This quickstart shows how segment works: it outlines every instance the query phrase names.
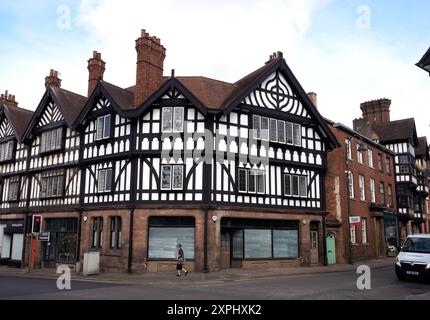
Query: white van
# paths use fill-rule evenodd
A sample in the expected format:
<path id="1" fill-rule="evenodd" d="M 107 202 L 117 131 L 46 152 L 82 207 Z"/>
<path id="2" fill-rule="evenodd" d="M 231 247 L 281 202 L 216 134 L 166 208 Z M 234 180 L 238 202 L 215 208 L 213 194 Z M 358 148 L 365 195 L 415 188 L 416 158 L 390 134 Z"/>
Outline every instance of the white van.
<path id="1" fill-rule="evenodd" d="M 430 234 L 418 234 L 409 236 L 402 247 L 397 259 L 395 268 L 396 274 L 400 281 L 409 278 L 426 278 L 430 276 Z"/>

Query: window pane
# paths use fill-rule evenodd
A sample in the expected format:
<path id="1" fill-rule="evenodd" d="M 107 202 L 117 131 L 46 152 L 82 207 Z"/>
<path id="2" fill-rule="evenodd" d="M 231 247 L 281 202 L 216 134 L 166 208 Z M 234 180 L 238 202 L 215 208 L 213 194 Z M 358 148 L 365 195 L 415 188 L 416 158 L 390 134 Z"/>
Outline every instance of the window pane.
<path id="1" fill-rule="evenodd" d="M 104 127 L 103 138 L 109 138 L 111 133 L 111 115 L 108 115 L 104 117 Z"/>
<path id="2" fill-rule="evenodd" d="M 172 124 L 173 112 L 172 108 L 168 107 L 162 109 L 162 131 L 164 132 L 168 132 L 172 131 Z"/>
<path id="3" fill-rule="evenodd" d="M 52 196 L 57 196 L 58 194 L 58 177 L 53 177 L 52 180 Z"/>
<path id="4" fill-rule="evenodd" d="M 96 139 L 99 140 L 103 138 L 104 119 L 103 117 L 99 117 L 97 120 L 97 126 Z"/>
<path id="5" fill-rule="evenodd" d="M 63 134 L 63 128 L 58 128 L 57 131 L 57 137 L 56 148 L 58 149 L 62 148 L 62 144 Z"/>
<path id="6" fill-rule="evenodd" d="M 273 119 L 270 119 L 270 141 L 276 142 L 278 141 L 277 128 L 277 120 Z"/>
<path id="7" fill-rule="evenodd" d="M 55 150 L 57 145 L 57 130 L 53 130 L 51 134 L 51 141 L 50 146 L 51 144 L 50 150 Z"/>
<path id="8" fill-rule="evenodd" d="M 272 234 L 271 230 L 265 230 L 245 229 L 245 259 L 272 258 Z"/>
<path id="9" fill-rule="evenodd" d="M 267 117 L 263 117 L 261 120 L 261 136 L 262 140 L 268 141 L 269 139 L 269 119 Z"/>
<path id="10" fill-rule="evenodd" d="M 238 259 L 243 259 L 243 230 L 234 230 L 232 233 L 232 244 L 233 258 Z"/>
<path id="11" fill-rule="evenodd" d="M 274 258 L 297 258 L 299 255 L 298 250 L 299 252 L 298 239 L 298 230 L 273 230 L 273 242 Z"/>
<path id="12" fill-rule="evenodd" d="M 299 146 L 301 146 L 302 135 L 301 134 L 301 126 L 297 124 L 294 124 L 294 145 Z"/>
<path id="13" fill-rule="evenodd" d="M 299 182 L 300 182 L 299 187 L 300 185 L 300 196 L 303 197 L 307 197 L 307 188 L 308 190 L 307 181 L 307 177 L 303 176 L 301 176 Z"/>
<path id="14" fill-rule="evenodd" d="M 287 144 L 293 144 L 293 124 L 289 122 L 287 122 L 286 125 L 286 136 Z"/>
<path id="15" fill-rule="evenodd" d="M 258 189 L 258 193 L 264 193 L 266 192 L 265 187 L 265 176 L 266 178 L 265 172 L 261 171 L 258 171 L 257 175 L 258 183 L 257 185 Z"/>
<path id="16" fill-rule="evenodd" d="M 173 260 L 177 258 L 176 245 L 181 243 L 186 259 L 194 259 L 195 255 L 195 228 L 186 228 L 156 227 L 150 227 L 149 232 L 148 255 L 150 259 L 171 259 Z"/>
<path id="17" fill-rule="evenodd" d="M 184 108 L 180 107 L 174 109 L 174 129 L 172 129 L 176 132 L 183 132 L 184 114 Z"/>
<path id="18" fill-rule="evenodd" d="M 99 171 L 98 186 L 98 191 L 100 192 L 104 192 L 105 190 L 106 172 L 105 170 L 101 170 Z"/>
<path id="19" fill-rule="evenodd" d="M 170 190 L 171 188 L 171 166 L 162 166 L 162 171 L 161 176 L 162 184 L 161 188 L 165 190 Z"/>
<path id="20" fill-rule="evenodd" d="M 286 142 L 285 129 L 285 122 L 283 121 L 278 121 L 278 135 L 279 143 L 284 143 Z"/>
<path id="21" fill-rule="evenodd" d="M 248 192 L 253 193 L 257 192 L 256 191 L 256 174 L 255 170 L 251 170 L 249 171 L 248 182 Z"/>
<path id="22" fill-rule="evenodd" d="M 293 196 L 299 196 L 299 177 L 297 176 L 292 176 L 292 184 Z"/>
<path id="23" fill-rule="evenodd" d="M 256 139 L 261 139 L 261 117 L 257 116 L 253 116 L 253 138 Z"/>
<path id="24" fill-rule="evenodd" d="M 173 189 L 176 190 L 182 190 L 183 188 L 183 166 L 181 165 L 176 165 L 172 167 L 174 171 L 173 174 Z"/>
<path id="25" fill-rule="evenodd" d="M 291 175 L 285 175 L 284 179 L 284 183 L 285 195 L 290 196 L 291 196 L 292 192 L 291 191 Z"/>
<path id="26" fill-rule="evenodd" d="M 111 191 L 112 189 L 112 174 L 113 170 L 112 169 L 108 169 L 107 171 L 106 169 L 105 186 L 105 191 Z"/>
<path id="27" fill-rule="evenodd" d="M 247 170 L 243 169 L 239 169 L 238 175 L 239 183 L 239 192 L 247 192 Z"/>

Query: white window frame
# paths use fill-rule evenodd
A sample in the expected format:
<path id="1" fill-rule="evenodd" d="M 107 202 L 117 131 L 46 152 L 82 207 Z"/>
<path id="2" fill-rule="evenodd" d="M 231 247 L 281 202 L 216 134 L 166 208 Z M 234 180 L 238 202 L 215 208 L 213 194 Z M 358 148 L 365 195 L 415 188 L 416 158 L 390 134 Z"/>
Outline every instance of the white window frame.
<path id="1" fill-rule="evenodd" d="M 253 131 L 252 137 L 256 140 L 261 140 L 262 136 L 262 132 L 261 130 L 262 126 L 261 125 L 262 121 L 261 116 L 255 115 L 253 115 L 252 118 L 252 133 Z M 259 128 L 256 128 L 254 127 L 255 123 L 255 119 L 259 119 Z M 260 133 L 258 137 L 258 132 Z"/>
<path id="2" fill-rule="evenodd" d="M 278 141 L 278 124 L 276 119 L 271 119 L 273 118 L 269 119 L 269 138 L 271 142 L 273 142 L 277 143 Z M 273 127 L 275 131 L 275 136 L 273 140 L 272 137 L 272 131 Z M 273 125 L 274 123 L 274 127 Z"/>
<path id="3" fill-rule="evenodd" d="M 102 140 L 109 139 L 111 135 L 112 123 L 112 118 L 110 114 L 108 115 L 106 115 L 98 117 L 96 121 L 96 141 L 100 141 Z M 99 126 L 99 122 L 101 121 L 103 122 L 101 130 L 101 134 L 100 135 Z M 109 132 L 105 132 L 107 131 L 106 129 L 108 122 L 109 124 Z"/>
<path id="4" fill-rule="evenodd" d="M 184 132 L 185 111 L 184 107 L 174 107 L 173 114 L 172 112 L 173 116 L 172 122 L 173 132 L 177 133 L 181 133 Z M 178 129 L 176 126 L 176 115 L 179 110 L 182 111 L 182 116 L 181 127 Z"/>
<path id="5" fill-rule="evenodd" d="M 299 191 L 300 197 L 305 198 L 307 198 L 308 194 L 308 180 L 307 176 L 299 176 Z M 302 191 L 302 187 L 304 183 L 304 188 L 305 192 L 303 195 Z"/>
<path id="6" fill-rule="evenodd" d="M 182 165 L 172 165 L 171 177 L 172 181 L 171 182 L 171 186 L 172 190 L 176 191 L 185 189 L 184 188 L 184 166 Z M 175 189 L 174 185 L 175 171 L 176 168 L 180 168 L 181 172 L 181 176 L 182 186 L 181 188 L 176 187 Z"/>
<path id="7" fill-rule="evenodd" d="M 355 199 L 354 181 L 354 174 L 352 172 L 348 172 L 348 182 L 347 180 L 348 186 L 348 193 L 349 199 Z"/>
<path id="8" fill-rule="evenodd" d="M 372 178 L 370 178 L 370 185 L 371 201 L 372 203 L 376 203 L 376 183 L 374 179 Z"/>
<path id="9" fill-rule="evenodd" d="M 271 119 L 267 117 L 261 117 L 260 128 L 261 140 L 265 141 L 269 141 L 270 139 L 270 123 Z M 263 121 L 267 121 L 267 129 L 263 129 Z"/>
<path id="10" fill-rule="evenodd" d="M 373 151 L 373 150 L 369 148 L 368 151 L 368 163 L 370 168 L 374 169 Z"/>
<path id="11" fill-rule="evenodd" d="M 363 151 L 360 150 L 360 144 L 358 143 L 356 144 L 357 154 L 357 162 L 360 164 L 364 164 L 364 156 Z"/>
<path id="12" fill-rule="evenodd" d="M 248 193 L 255 194 L 257 194 L 258 187 L 257 185 L 258 181 L 257 176 L 257 170 L 251 169 L 252 170 L 248 170 L 248 176 L 247 181 L 248 179 L 248 186 L 247 184 Z M 250 191 L 249 184 L 250 179 L 251 181 L 251 175 L 254 182 L 254 191 Z"/>
<path id="13" fill-rule="evenodd" d="M 286 136 L 286 144 L 289 145 L 294 145 L 294 124 L 291 122 L 286 122 L 285 126 Z M 291 142 L 288 141 L 288 137 L 290 136 L 291 138 Z M 288 129 L 288 125 L 289 126 L 291 127 L 289 131 Z"/>
<path id="14" fill-rule="evenodd" d="M 286 128 L 285 121 L 279 120 L 277 121 L 278 133 L 278 139 L 279 143 L 286 144 Z M 284 138 L 281 142 L 279 131 L 280 133 L 280 129 L 283 133 Z"/>
<path id="15" fill-rule="evenodd" d="M 257 194 L 266 194 L 266 172 L 262 170 L 257 170 L 256 180 L 257 184 L 256 190 L 257 192 Z M 260 191 L 260 187 L 259 180 L 262 175 L 263 187 L 264 191 Z"/>
<path id="16" fill-rule="evenodd" d="M 302 126 L 299 124 L 294 123 L 293 126 L 293 142 L 295 146 L 301 147 L 302 145 Z M 296 128 L 298 128 L 299 135 L 297 137 L 296 132 Z"/>
<path id="17" fill-rule="evenodd" d="M 360 196 L 360 200 L 362 201 L 366 201 L 366 194 L 365 181 L 365 177 L 363 175 L 359 175 L 359 182 Z"/>
<path id="18" fill-rule="evenodd" d="M 244 168 L 239 168 L 238 171 L 238 191 L 241 193 L 247 193 L 248 191 L 248 170 Z M 241 178 L 240 173 L 243 172 L 245 173 L 245 190 L 241 190 Z"/>
<path id="19" fill-rule="evenodd" d="M 97 182 L 98 193 L 105 193 L 112 192 L 113 182 L 113 169 L 111 168 L 104 168 L 98 170 L 98 184 Z M 108 183 L 109 179 L 106 178 L 108 178 L 108 174 L 109 170 L 111 176 L 109 185 L 111 186 L 109 187 L 108 188 Z M 102 176 L 103 176 L 103 180 L 102 180 Z M 102 185 L 101 183 L 103 181 Z"/>
<path id="20" fill-rule="evenodd" d="M 350 236 L 351 244 L 357 244 L 356 233 L 356 226 L 352 225 L 350 227 Z"/>
<path id="21" fill-rule="evenodd" d="M 287 196 L 292 196 L 292 175 L 290 174 L 285 174 L 284 177 L 284 195 Z M 287 189 L 285 188 L 286 184 L 287 176 L 289 179 L 289 188 L 290 192 L 288 193 L 287 194 Z"/>
<path id="22" fill-rule="evenodd" d="M 345 144 L 346 156 L 347 160 L 353 160 L 352 155 L 352 151 L 351 140 L 349 139 L 345 139 Z"/>
<path id="23" fill-rule="evenodd" d="M 361 224 L 362 238 L 362 243 L 364 244 L 368 244 L 368 240 L 367 227 L 367 220 L 366 218 L 362 218 Z"/>

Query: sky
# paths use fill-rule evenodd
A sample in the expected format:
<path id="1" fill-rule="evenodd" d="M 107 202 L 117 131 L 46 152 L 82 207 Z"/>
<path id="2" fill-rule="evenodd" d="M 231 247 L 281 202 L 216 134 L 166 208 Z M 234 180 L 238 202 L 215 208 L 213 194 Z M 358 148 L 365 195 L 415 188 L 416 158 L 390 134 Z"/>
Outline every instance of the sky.
<path id="1" fill-rule="evenodd" d="M 430 46 L 430 0 L 221 0 L 163 0 L 159 1 L 135 0 L 61 0 L 0 0 L 0 91 L 8 90 L 15 95 L 20 107 L 35 110 L 44 93 L 44 79 L 52 68 L 60 72 L 64 88 L 85 95 L 87 91 L 87 61 L 95 50 L 99 51 L 106 62 L 105 80 L 123 87 L 129 87 L 135 83 L 136 54 L 134 44 L 142 28 L 160 38 L 167 51 L 164 74 L 168 76 L 173 68 L 177 75 L 201 75 L 230 82 L 234 82 L 263 65 L 274 51 L 282 51 L 288 64 L 306 91 L 318 93 L 318 107 L 322 115 L 335 121 L 352 127 L 352 120 L 361 116 L 360 102 L 387 97 L 392 100 L 391 115 L 392 120 L 415 117 L 419 136 L 430 136 L 430 76 L 415 65 Z"/>

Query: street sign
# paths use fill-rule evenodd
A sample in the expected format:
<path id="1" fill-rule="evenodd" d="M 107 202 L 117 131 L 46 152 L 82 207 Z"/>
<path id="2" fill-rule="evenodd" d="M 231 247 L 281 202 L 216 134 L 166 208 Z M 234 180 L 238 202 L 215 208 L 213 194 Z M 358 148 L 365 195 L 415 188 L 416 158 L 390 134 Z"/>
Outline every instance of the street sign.
<path id="1" fill-rule="evenodd" d="M 50 232 L 42 232 L 38 234 L 38 240 L 44 242 L 49 242 L 50 240 Z"/>
<path id="2" fill-rule="evenodd" d="M 360 226 L 361 224 L 361 217 L 357 216 L 353 216 L 349 218 L 350 224 L 352 226 Z"/>

